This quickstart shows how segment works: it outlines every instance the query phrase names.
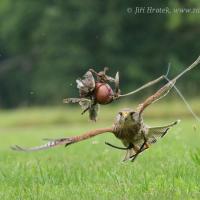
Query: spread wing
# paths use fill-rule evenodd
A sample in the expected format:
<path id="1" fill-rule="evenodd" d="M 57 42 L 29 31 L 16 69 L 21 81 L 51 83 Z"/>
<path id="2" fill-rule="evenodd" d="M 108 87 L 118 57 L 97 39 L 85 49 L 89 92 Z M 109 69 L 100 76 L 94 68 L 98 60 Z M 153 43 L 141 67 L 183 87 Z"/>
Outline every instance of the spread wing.
<path id="1" fill-rule="evenodd" d="M 133 148 L 127 150 L 125 157 L 123 161 L 127 161 L 128 160 L 133 159 L 132 161 L 134 160 L 133 158 L 150 147 L 149 146 L 153 145 L 152 144 L 156 143 L 158 139 L 164 137 L 164 136 L 168 131 L 170 128 L 179 123 L 179 120 L 176 121 L 170 124 L 165 126 L 151 127 L 149 128 L 148 133 L 146 136 L 147 138 L 146 146 L 145 144 L 143 148 L 142 148 L 140 152 L 138 152 Z M 139 149 L 141 148 L 144 142 L 145 141 L 140 141 L 136 143 L 133 144 Z"/>
<path id="2" fill-rule="evenodd" d="M 72 141 L 71 142 L 70 138 L 64 138 L 60 139 L 54 139 L 56 140 L 47 139 L 50 141 L 47 143 L 39 146 L 27 148 L 21 147 L 17 145 L 11 147 L 12 150 L 19 151 L 24 151 L 29 152 L 43 150 L 58 146 L 58 145 L 62 145 L 65 144 L 65 145 L 69 143 L 69 145 Z"/>
<path id="3" fill-rule="evenodd" d="M 143 103 L 139 104 L 139 106 L 137 108 L 138 114 L 139 112 L 140 116 L 145 109 L 146 108 L 153 103 L 154 103 L 167 95 L 168 93 L 174 85 L 176 82 L 176 80 L 172 80 L 174 81 L 171 81 L 166 84 L 161 88 L 154 94 L 146 99 Z"/>
<path id="4" fill-rule="evenodd" d="M 17 145 L 11 147 L 12 150 L 19 151 L 23 151 L 27 152 L 43 150 L 47 149 L 61 145 L 63 145 L 67 146 L 71 144 L 79 142 L 90 138 L 96 136 L 100 134 L 103 134 L 109 132 L 113 133 L 113 128 L 101 128 L 103 129 L 98 129 L 90 131 L 78 136 L 66 137 L 67 138 L 53 139 L 46 139 L 50 141 L 49 142 L 43 145 L 29 148 L 24 148 Z"/>
<path id="5" fill-rule="evenodd" d="M 149 128 L 147 136 L 147 142 L 148 144 L 152 144 L 156 142 L 158 139 L 163 137 L 167 133 L 170 128 L 176 125 L 181 121 L 179 120 L 176 121 L 170 124 L 165 126 L 151 127 Z"/>

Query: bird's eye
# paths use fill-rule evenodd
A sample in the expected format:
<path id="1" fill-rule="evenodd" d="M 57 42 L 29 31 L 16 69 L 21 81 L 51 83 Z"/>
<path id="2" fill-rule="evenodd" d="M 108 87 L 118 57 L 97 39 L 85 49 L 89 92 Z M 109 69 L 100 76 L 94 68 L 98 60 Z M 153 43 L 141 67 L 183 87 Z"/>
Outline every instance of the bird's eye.
<path id="1" fill-rule="evenodd" d="M 119 115 L 122 116 L 122 112 L 119 112 Z"/>

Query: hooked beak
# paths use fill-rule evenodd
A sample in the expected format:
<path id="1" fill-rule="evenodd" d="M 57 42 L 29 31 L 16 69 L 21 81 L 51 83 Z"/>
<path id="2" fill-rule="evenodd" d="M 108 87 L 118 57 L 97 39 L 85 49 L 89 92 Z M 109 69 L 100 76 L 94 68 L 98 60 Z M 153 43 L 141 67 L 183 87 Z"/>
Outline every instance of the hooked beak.
<path id="1" fill-rule="evenodd" d="M 123 112 L 122 115 L 122 119 L 124 123 L 126 121 L 128 116 L 128 112 Z"/>

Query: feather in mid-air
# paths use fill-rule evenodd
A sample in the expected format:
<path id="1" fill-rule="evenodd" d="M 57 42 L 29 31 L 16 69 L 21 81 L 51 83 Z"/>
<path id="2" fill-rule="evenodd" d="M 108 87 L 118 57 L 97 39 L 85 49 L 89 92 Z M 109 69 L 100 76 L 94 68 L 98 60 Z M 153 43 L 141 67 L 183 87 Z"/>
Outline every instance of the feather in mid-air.
<path id="1" fill-rule="evenodd" d="M 65 103 L 79 103 L 83 111 L 82 114 L 83 114 L 88 111 L 90 120 L 95 121 L 96 121 L 98 113 L 99 107 L 99 105 L 105 105 L 110 103 L 122 97 L 128 96 L 140 91 L 143 89 L 148 87 L 158 82 L 163 79 L 164 79 L 164 75 L 144 85 L 136 90 L 126 94 L 121 95 L 120 93 L 119 82 L 119 73 L 117 72 L 114 79 L 113 77 L 107 75 L 108 68 L 106 67 L 104 70 L 97 73 L 95 70 L 91 69 L 88 71 L 86 73 L 83 77 L 83 79 L 76 79 L 77 87 L 79 90 L 79 97 L 77 98 L 67 98 L 62 101 Z M 113 88 L 109 85 L 113 83 L 114 85 L 114 90 L 112 89 Z M 95 75 L 96 79 L 94 77 Z"/>
<path id="2" fill-rule="evenodd" d="M 17 145 L 12 147 L 13 150 L 22 151 L 36 151 L 53 147 L 60 145 L 64 145 L 66 146 L 82 141 L 100 134 L 108 133 L 108 132 L 112 133 L 119 139 L 120 139 L 124 147 L 118 147 L 106 142 L 106 144 L 117 149 L 126 150 L 126 154 L 124 160 L 124 161 L 129 160 L 134 161 L 140 153 L 149 148 L 153 144 L 160 138 L 164 137 L 170 128 L 177 124 L 179 120 L 164 126 L 152 127 L 149 126 L 144 123 L 142 115 L 145 109 L 150 105 L 165 96 L 173 87 L 178 79 L 184 74 L 189 71 L 200 63 L 200 55 L 197 60 L 185 70 L 177 76 L 162 87 L 156 92 L 151 96 L 146 99 L 145 101 L 138 105 L 135 110 L 128 108 L 122 110 L 117 114 L 116 119 L 112 127 L 98 129 L 90 131 L 82 135 L 56 139 L 49 140 L 49 142 L 43 145 L 35 147 L 29 148 L 23 148 Z"/>

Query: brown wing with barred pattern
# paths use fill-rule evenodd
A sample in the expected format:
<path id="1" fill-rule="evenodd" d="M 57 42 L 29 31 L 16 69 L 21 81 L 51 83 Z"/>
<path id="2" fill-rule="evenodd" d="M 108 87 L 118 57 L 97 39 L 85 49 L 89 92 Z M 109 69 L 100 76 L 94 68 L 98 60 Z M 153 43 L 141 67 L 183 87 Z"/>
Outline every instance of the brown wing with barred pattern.
<path id="1" fill-rule="evenodd" d="M 158 90 L 156 93 L 146 99 L 143 103 L 139 104 L 139 106 L 137 108 L 137 112 L 141 115 L 146 108 L 153 103 L 167 95 L 168 93 L 174 85 L 176 82 L 176 80 L 172 81 L 171 81 Z"/>
<path id="2" fill-rule="evenodd" d="M 151 127 L 149 128 L 147 136 L 147 142 L 151 144 L 156 142 L 157 140 L 158 139 L 164 137 L 166 133 L 167 133 L 169 129 L 176 125 L 181 121 L 179 120 L 176 121 L 170 124 L 165 126 Z"/>
<path id="3" fill-rule="evenodd" d="M 25 152 L 37 151 L 51 148 L 56 146 L 63 145 L 67 146 L 71 144 L 79 142 L 90 138 L 98 135 L 103 134 L 108 132 L 113 133 L 113 128 L 101 128 L 103 129 L 98 129 L 87 132 L 84 134 L 78 136 L 74 136 L 65 138 L 55 139 L 50 140 L 49 142 L 43 145 L 29 148 L 24 148 L 17 145 L 16 145 L 10 148 L 13 150 L 18 151 L 27 151 Z"/>

